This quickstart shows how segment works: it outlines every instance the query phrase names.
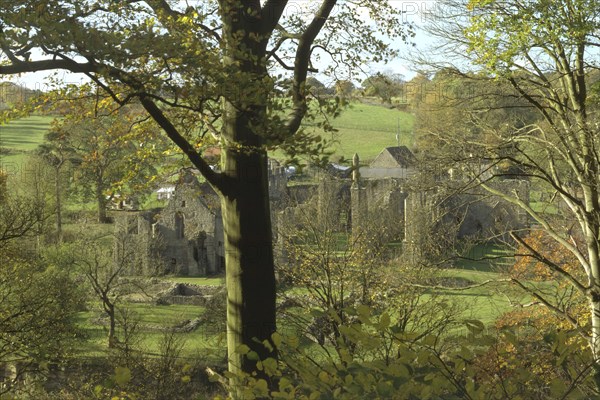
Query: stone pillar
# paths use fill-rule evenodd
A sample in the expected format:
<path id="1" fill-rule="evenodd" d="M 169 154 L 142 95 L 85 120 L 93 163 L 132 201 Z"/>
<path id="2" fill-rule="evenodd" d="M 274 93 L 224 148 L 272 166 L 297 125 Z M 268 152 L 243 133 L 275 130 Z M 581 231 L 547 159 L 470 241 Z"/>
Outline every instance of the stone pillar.
<path id="1" fill-rule="evenodd" d="M 359 157 L 356 152 L 353 158 L 352 185 L 350 190 L 351 202 L 351 211 L 352 233 L 353 236 L 359 235 L 364 225 L 364 219 L 367 214 L 368 208 L 366 193 L 366 189 L 362 185 L 360 180 L 359 163 Z"/>
<path id="2" fill-rule="evenodd" d="M 359 157 L 357 153 L 355 153 L 353 157 L 352 170 L 352 186 L 359 186 L 360 176 L 360 169 L 359 171 L 360 165 L 360 161 Z"/>
<path id="3" fill-rule="evenodd" d="M 420 191 L 415 191 L 408 194 L 405 200 L 405 236 L 403 249 L 406 259 L 417 262 L 421 259 L 423 251 L 423 247 L 429 238 L 427 236 L 436 217 L 435 215 L 436 211 L 432 206 L 432 201 L 430 198 L 435 193 Z"/>

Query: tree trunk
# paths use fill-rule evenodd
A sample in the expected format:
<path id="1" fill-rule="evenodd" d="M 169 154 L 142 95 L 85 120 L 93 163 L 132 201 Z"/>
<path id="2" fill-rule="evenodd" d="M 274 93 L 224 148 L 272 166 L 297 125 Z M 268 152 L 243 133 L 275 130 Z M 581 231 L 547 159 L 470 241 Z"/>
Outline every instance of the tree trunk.
<path id="1" fill-rule="evenodd" d="M 102 190 L 102 186 L 98 184 L 96 186 L 96 198 L 98 210 L 97 211 L 97 218 L 99 223 L 109 223 L 106 210 L 106 200 Z"/>
<path id="2" fill-rule="evenodd" d="M 116 326 L 115 314 L 114 305 L 107 302 L 105 305 L 105 309 L 108 315 L 109 319 L 108 345 L 109 348 L 113 348 L 116 347 L 116 342 L 115 338 Z"/>
<path id="3" fill-rule="evenodd" d="M 275 302 L 276 298 L 276 286 L 272 246 L 272 235 L 268 192 L 267 157 L 264 151 L 248 151 L 226 148 L 224 152 L 224 163 L 225 172 L 230 180 L 223 192 L 222 201 L 225 242 L 226 281 L 227 291 L 227 338 L 229 358 L 229 371 L 235 374 L 256 372 L 256 362 L 238 352 L 240 345 L 245 344 L 261 358 L 276 357 L 276 349 L 263 346 L 262 342 L 267 341 L 272 344 L 270 339 L 276 328 Z"/>
<path id="4" fill-rule="evenodd" d="M 253 5 L 258 2 L 226 2 L 221 2 L 222 31 L 224 53 L 223 66 L 235 73 L 223 89 L 225 93 L 223 100 L 222 154 L 223 180 L 220 185 L 225 243 L 225 257 L 227 300 L 227 335 L 229 372 L 235 377 L 231 380 L 233 398 L 239 398 L 239 381 L 235 378 L 245 374 L 255 374 L 260 378 L 269 378 L 256 368 L 256 359 L 277 358 L 277 351 L 272 342 L 272 336 L 276 329 L 276 286 L 272 242 L 272 231 L 269 199 L 267 155 L 261 134 L 267 133 L 267 106 L 270 89 L 267 83 L 266 50 L 270 19 L 260 19 L 260 13 L 254 14 Z M 241 344 L 247 346 L 254 357 L 249 357 L 239 352 Z"/>
<path id="5" fill-rule="evenodd" d="M 591 333 L 591 340 L 590 344 L 591 350 L 595 364 L 593 371 L 593 376 L 597 391 L 600 391 L 600 299 L 597 293 L 593 293 L 590 299 L 591 319 L 592 328 Z"/>
<path id="6" fill-rule="evenodd" d="M 55 181 L 55 186 L 56 208 L 56 225 L 57 243 L 61 243 L 63 238 L 62 231 L 62 205 L 61 198 L 60 175 L 60 165 L 56 168 Z"/>

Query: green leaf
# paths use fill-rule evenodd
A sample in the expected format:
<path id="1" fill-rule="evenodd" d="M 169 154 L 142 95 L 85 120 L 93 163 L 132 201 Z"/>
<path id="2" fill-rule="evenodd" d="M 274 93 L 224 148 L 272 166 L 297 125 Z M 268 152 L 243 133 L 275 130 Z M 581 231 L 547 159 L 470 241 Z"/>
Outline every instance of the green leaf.
<path id="1" fill-rule="evenodd" d="M 278 348 L 281 347 L 282 339 L 281 335 L 277 332 L 274 332 L 271 337 L 272 340 L 274 345 Z"/>
<path id="2" fill-rule="evenodd" d="M 114 379 L 117 384 L 122 387 L 127 385 L 131 380 L 132 376 L 130 369 L 125 367 L 116 367 L 115 370 L 115 374 Z"/>
<path id="3" fill-rule="evenodd" d="M 553 379 L 551 383 L 550 384 L 551 397 L 554 398 L 559 398 L 563 395 L 567 388 L 567 386 L 563 380 L 559 379 Z"/>
<path id="4" fill-rule="evenodd" d="M 383 397 L 388 397 L 392 395 L 393 393 L 393 387 L 389 382 L 385 381 L 379 381 L 376 386 L 376 390 L 379 395 Z"/>
<path id="5" fill-rule="evenodd" d="M 318 375 L 319 379 L 323 382 L 327 383 L 331 381 L 329 374 L 325 371 L 320 371 Z"/>
<path id="6" fill-rule="evenodd" d="M 478 334 L 484 331 L 485 327 L 485 325 L 481 321 L 473 319 L 468 319 L 463 321 L 464 323 L 471 333 L 476 334 Z"/>
<path id="7" fill-rule="evenodd" d="M 371 311 L 370 307 L 362 304 L 357 307 L 357 311 L 359 318 L 363 323 L 370 324 Z"/>
<path id="8" fill-rule="evenodd" d="M 249 353 L 250 351 L 250 347 L 244 344 L 240 344 L 236 350 L 236 353 L 243 355 L 245 355 Z"/>
<path id="9" fill-rule="evenodd" d="M 385 329 L 389 327 L 391 321 L 390 318 L 389 314 L 386 312 L 385 312 L 381 314 L 378 327 L 380 329 Z"/>
<path id="10" fill-rule="evenodd" d="M 263 396 L 267 396 L 269 391 L 267 382 L 263 379 L 260 379 L 255 382 L 253 389 L 254 393 L 261 397 Z"/>
<path id="11" fill-rule="evenodd" d="M 278 370 L 278 365 L 277 361 L 273 358 L 268 358 L 264 360 L 263 359 L 262 363 L 264 370 L 267 375 L 272 376 L 276 374 Z"/>

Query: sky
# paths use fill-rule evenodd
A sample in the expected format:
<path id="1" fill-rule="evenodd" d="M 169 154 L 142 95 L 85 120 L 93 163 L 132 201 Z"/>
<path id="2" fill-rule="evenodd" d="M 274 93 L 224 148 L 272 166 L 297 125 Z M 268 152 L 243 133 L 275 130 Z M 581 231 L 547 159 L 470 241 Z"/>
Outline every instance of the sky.
<path id="1" fill-rule="evenodd" d="M 416 36 L 411 40 L 415 45 L 403 44 L 398 44 L 394 45 L 400 50 L 400 56 L 386 64 L 377 64 L 366 66 L 365 70 L 369 75 L 378 72 L 400 74 L 407 80 L 411 79 L 416 73 L 415 68 L 405 58 L 411 51 L 426 51 L 427 47 L 431 45 L 432 40 L 421 27 L 433 16 L 436 9 L 436 1 L 432 0 L 413 1 L 397 0 L 390 0 L 393 5 L 404 12 L 404 21 L 411 24 L 415 27 Z M 52 72 L 44 71 L 46 72 L 30 73 L 12 76 L 10 80 L 24 87 L 35 90 L 45 90 L 49 89 L 49 77 L 53 77 L 57 78 L 66 84 L 75 84 L 87 81 L 85 77 L 80 74 L 75 74 L 64 71 Z M 289 3 L 291 12 L 301 2 L 306 2 L 312 0 L 296 0 Z M 359 82 L 367 76 L 357 74 L 355 79 Z M 36 58 L 34 53 L 32 58 Z"/>

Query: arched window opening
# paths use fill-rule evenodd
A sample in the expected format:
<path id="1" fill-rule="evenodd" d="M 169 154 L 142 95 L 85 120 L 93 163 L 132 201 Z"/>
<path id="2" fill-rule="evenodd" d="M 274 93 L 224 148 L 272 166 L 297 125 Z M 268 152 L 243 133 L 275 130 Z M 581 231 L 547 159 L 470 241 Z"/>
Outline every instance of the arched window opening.
<path id="1" fill-rule="evenodd" d="M 185 228 L 184 217 L 182 213 L 178 211 L 175 215 L 175 232 L 176 236 L 179 240 L 184 238 Z"/>

